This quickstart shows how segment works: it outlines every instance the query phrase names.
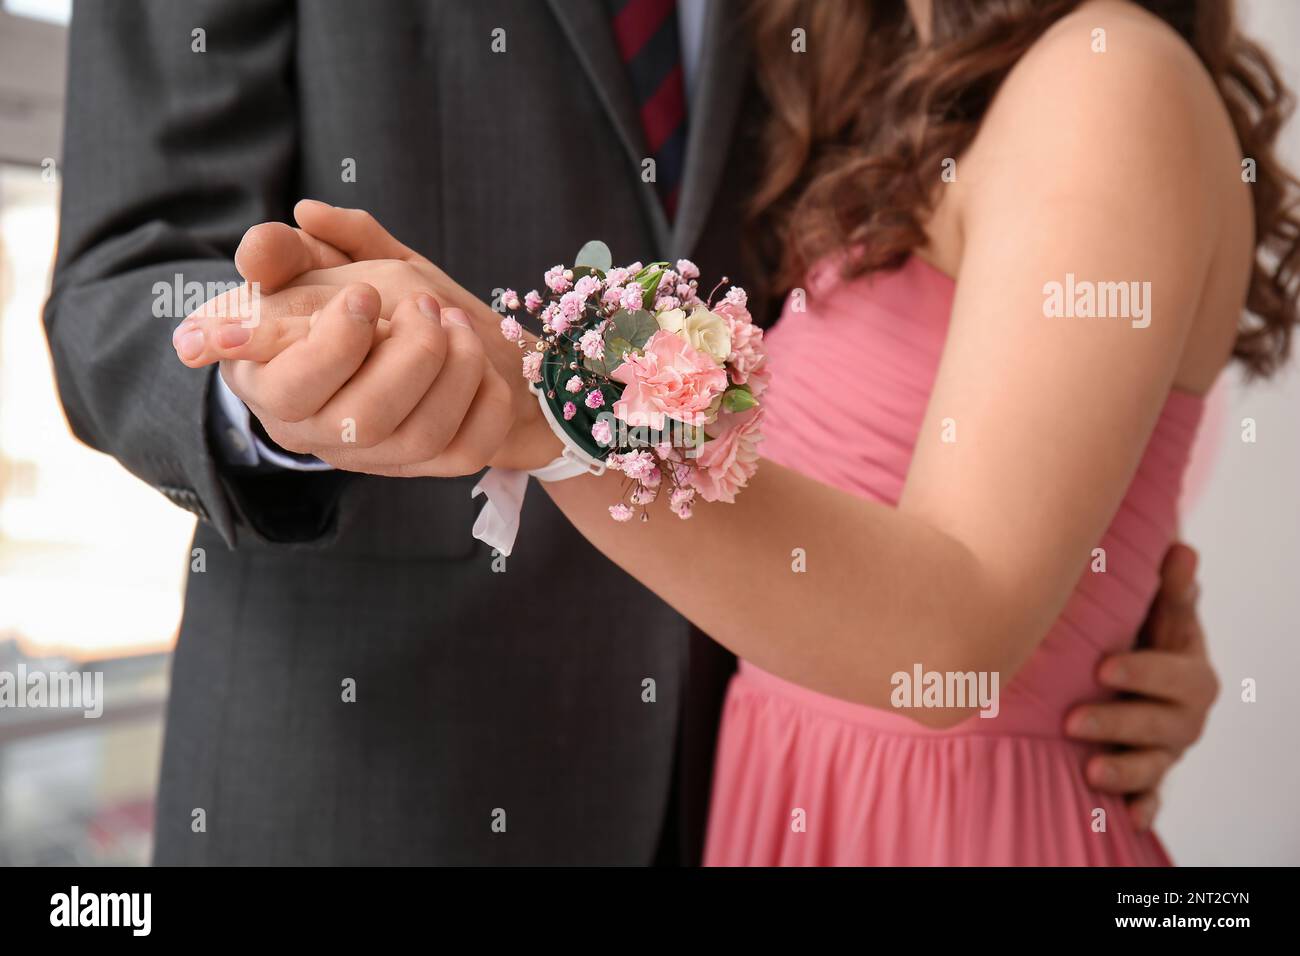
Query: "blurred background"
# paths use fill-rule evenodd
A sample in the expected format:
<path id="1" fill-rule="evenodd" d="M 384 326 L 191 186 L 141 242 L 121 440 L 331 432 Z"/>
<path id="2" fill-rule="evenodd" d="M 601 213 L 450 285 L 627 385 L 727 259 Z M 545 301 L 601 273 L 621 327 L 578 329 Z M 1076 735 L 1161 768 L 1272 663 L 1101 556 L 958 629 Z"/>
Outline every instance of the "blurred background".
<path id="1" fill-rule="evenodd" d="M 100 719 L 86 719 L 79 710 L 0 708 L 0 864 L 142 864 L 148 862 L 170 652 L 177 631 L 193 518 L 123 470 L 115 461 L 75 442 L 58 402 L 40 317 L 51 274 L 58 224 L 59 172 L 66 34 L 71 0 L 4 0 L 0 13 L 0 671 L 83 669 L 103 673 L 105 705 Z"/>
<path id="2" fill-rule="evenodd" d="M 66 31 L 72 0 L 0 0 L 0 671 L 87 670 L 104 674 L 104 716 L 89 721 L 77 710 L 0 708 L 0 864 L 147 864 L 170 655 L 179 621 L 193 519 L 104 456 L 79 445 L 70 434 L 57 398 L 40 317 L 50 278 L 58 226 L 59 169 Z M 1203 740 L 1178 765 L 1165 789 L 1159 829 L 1176 862 L 1185 865 L 1300 863 L 1300 746 L 1300 701 L 1293 700 L 1300 658 L 1300 377 L 1294 369 L 1265 385 L 1244 386 L 1233 373 L 1216 389 L 1186 494 L 1184 537 L 1201 552 L 1202 614 L 1223 688 Z M 1300 89 L 1300 1 L 1248 0 L 1240 5 L 1247 30 L 1271 49 L 1292 89 Z M 1282 153 L 1293 169 L 1300 169 L 1300 122 L 1290 124 Z M 1242 701 L 1242 681 L 1258 684 L 1258 702 Z M 1256 442 L 1241 441 L 1244 418 L 1256 421 Z"/>

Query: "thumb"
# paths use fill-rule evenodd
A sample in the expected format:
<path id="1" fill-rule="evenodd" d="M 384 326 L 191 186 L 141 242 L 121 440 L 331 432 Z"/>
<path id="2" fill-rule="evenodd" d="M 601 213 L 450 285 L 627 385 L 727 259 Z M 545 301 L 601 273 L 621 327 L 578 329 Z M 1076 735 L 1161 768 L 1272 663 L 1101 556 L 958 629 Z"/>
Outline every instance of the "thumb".
<path id="1" fill-rule="evenodd" d="M 304 231 L 279 222 L 268 222 L 255 225 L 246 231 L 235 253 L 235 265 L 242 278 L 251 285 L 260 286 L 261 292 L 273 292 L 280 289 L 303 273 L 314 270 L 330 268 L 351 263 L 351 259 L 339 250 Z"/>
<path id="2" fill-rule="evenodd" d="M 415 252 L 397 240 L 366 210 L 335 207 L 316 200 L 305 199 L 295 204 L 294 218 L 306 233 L 338 250 L 355 261 L 379 259 L 393 259 L 408 260 L 416 256 Z"/>
<path id="3" fill-rule="evenodd" d="M 1201 639 L 1196 607 L 1199 591 L 1196 581 L 1198 557 L 1194 550 L 1182 543 L 1174 543 L 1167 552 L 1161 567 L 1161 582 L 1153 610 L 1149 643 L 1151 647 L 1169 650 L 1183 650 L 1195 645 Z"/>

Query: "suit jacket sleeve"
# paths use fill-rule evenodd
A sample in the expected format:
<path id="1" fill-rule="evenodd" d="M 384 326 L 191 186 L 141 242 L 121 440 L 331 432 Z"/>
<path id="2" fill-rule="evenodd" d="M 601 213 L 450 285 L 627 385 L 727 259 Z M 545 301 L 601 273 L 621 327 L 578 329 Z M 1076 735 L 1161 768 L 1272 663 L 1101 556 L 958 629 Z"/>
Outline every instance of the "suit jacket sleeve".
<path id="1" fill-rule="evenodd" d="M 295 185 L 297 124 L 294 72 L 295 9 L 290 0 L 207 0 L 177 4 L 168 0 L 117 0 L 76 5 L 70 35 L 61 230 L 53 288 L 44 316 L 58 385 L 71 428 L 80 440 L 110 455 L 176 503 L 212 522 L 229 545 L 245 540 L 324 543 L 330 536 L 344 475 L 241 470 L 224 465 L 209 442 L 209 393 L 215 373 L 186 369 L 175 357 L 170 334 L 189 308 L 197 285 L 238 281 L 231 256 L 245 228 L 259 221 L 288 218 Z M 180 314 L 173 291 L 182 289 Z"/>

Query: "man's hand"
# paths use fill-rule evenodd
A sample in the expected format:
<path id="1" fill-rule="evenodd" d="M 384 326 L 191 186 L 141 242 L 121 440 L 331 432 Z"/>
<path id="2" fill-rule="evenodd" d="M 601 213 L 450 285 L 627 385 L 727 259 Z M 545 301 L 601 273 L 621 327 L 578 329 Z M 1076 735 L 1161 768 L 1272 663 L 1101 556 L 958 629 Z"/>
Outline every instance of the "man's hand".
<path id="1" fill-rule="evenodd" d="M 234 259 L 242 277 L 266 290 L 343 285 L 355 281 L 367 282 L 379 290 L 384 301 L 385 317 L 392 305 L 408 294 L 426 290 L 445 307 L 461 308 L 485 344 L 485 353 L 501 374 L 519 378 L 521 356 L 518 347 L 499 335 L 500 316 L 430 261 L 394 238 L 368 211 L 335 207 L 313 200 L 301 200 L 293 210 L 298 230 L 279 222 L 262 223 L 247 230 Z"/>
<path id="2" fill-rule="evenodd" d="M 1133 822 L 1140 829 L 1149 828 L 1159 806 L 1158 785 L 1186 748 L 1199 738 L 1218 691 L 1218 681 L 1207 655 L 1204 635 L 1197 616 L 1196 552 L 1177 543 L 1167 553 L 1162 568 L 1162 585 L 1145 624 L 1141 645 L 1133 651 L 1109 656 L 1099 666 L 1098 679 L 1102 684 L 1127 693 L 1114 701 L 1080 705 L 1066 717 L 1066 733 L 1076 739 L 1113 745 L 1117 750 L 1092 757 L 1085 770 L 1090 783 L 1099 790 L 1127 795 Z"/>

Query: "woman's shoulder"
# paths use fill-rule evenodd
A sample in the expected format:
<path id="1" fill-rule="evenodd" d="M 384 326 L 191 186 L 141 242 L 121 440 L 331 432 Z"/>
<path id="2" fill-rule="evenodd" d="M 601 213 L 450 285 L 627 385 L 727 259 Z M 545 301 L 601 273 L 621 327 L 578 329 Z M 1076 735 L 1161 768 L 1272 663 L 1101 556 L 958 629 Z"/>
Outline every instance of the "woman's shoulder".
<path id="1" fill-rule="evenodd" d="M 1195 69 L 1200 66 L 1196 53 L 1167 21 L 1129 0 L 1093 0 L 1079 6 L 1053 23 L 1031 47 L 1020 62 L 1030 71 L 1043 60 L 1065 65 L 1072 61 L 1087 62 L 1109 55 L 1113 65 L 1121 67 L 1147 67 L 1158 73 L 1168 68 Z"/>
<path id="2" fill-rule="evenodd" d="M 1014 217 L 1016 204 L 1047 201 L 1064 207 L 1101 202 L 1113 210 L 1148 208 L 1163 221 L 1147 223 L 1153 241 L 1191 229 L 1210 237 L 1250 208 L 1240 174 L 1241 157 L 1232 123 L 1214 81 L 1193 49 L 1165 22 L 1130 3 L 1100 0 L 1085 5 L 1053 24 L 1008 72 L 960 164 L 966 174 L 958 203 L 963 222 L 976 215 Z"/>
<path id="3" fill-rule="evenodd" d="M 1030 139 L 1086 148 L 1092 159 L 1106 151 L 1135 158 L 1193 161 L 1235 155 L 1232 127 L 1215 83 L 1192 48 L 1166 22 L 1131 3 L 1101 0 L 1086 4 L 1057 21 L 1029 49 L 1008 74 L 991 105 L 981 132 L 1016 142 Z"/>
<path id="4" fill-rule="evenodd" d="M 1216 84 L 1193 49 L 1167 24 L 1133 4 L 1101 0 L 1084 5 L 1051 26 L 1008 72 L 960 165 L 951 211 L 964 248 L 1031 227 L 1044 254 L 1066 263 L 1085 258 L 1094 244 L 1103 243 L 1118 260 L 1180 276 L 1179 314 L 1162 328 L 1172 349 L 1189 340 L 1189 373 L 1179 369 L 1180 385 L 1207 382 L 1225 361 L 1244 297 L 1253 240 L 1251 197 L 1241 175 L 1241 152 L 1233 126 Z M 1160 288 L 1164 302 L 1176 301 L 1169 288 Z"/>

